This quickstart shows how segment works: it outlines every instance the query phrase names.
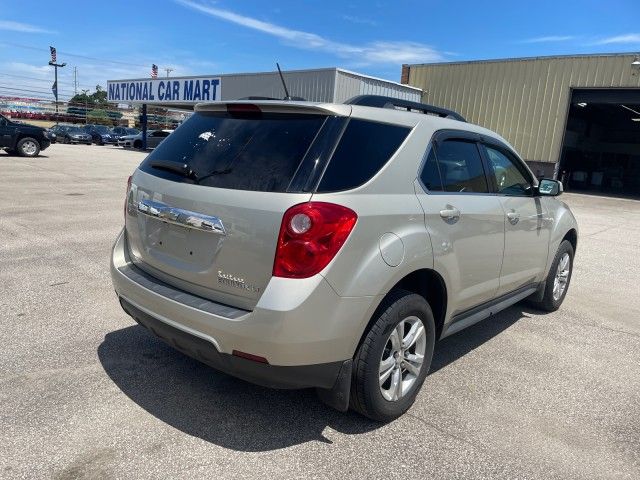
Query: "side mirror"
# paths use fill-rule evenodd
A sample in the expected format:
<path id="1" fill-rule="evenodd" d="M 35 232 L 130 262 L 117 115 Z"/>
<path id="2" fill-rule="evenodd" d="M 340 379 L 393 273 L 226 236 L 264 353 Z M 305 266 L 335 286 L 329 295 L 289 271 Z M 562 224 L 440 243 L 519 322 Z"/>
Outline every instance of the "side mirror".
<path id="1" fill-rule="evenodd" d="M 538 194 L 545 196 L 557 196 L 563 193 L 563 186 L 561 181 L 550 179 L 543 179 L 539 181 L 538 190 Z"/>

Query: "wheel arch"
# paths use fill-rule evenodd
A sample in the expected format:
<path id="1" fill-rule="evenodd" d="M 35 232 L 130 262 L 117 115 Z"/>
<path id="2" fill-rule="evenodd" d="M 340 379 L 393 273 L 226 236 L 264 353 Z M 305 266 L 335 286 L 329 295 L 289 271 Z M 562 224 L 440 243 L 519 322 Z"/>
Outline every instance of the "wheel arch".
<path id="1" fill-rule="evenodd" d="M 355 351 L 357 351 L 366 335 L 386 304 L 387 300 L 399 289 L 408 291 L 422 296 L 427 302 L 432 310 L 436 327 L 436 339 L 440 338 L 442 334 L 446 315 L 448 299 L 447 287 L 443 278 L 438 272 L 433 269 L 427 268 L 421 268 L 413 271 L 403 277 L 388 289 L 385 295 L 381 298 L 368 321 L 361 335 Z"/>
<path id="2" fill-rule="evenodd" d="M 574 252 L 574 254 L 577 249 L 577 231 L 575 228 L 571 228 L 564 236 L 562 240 L 564 241 L 565 240 L 569 241 L 572 245 Z"/>

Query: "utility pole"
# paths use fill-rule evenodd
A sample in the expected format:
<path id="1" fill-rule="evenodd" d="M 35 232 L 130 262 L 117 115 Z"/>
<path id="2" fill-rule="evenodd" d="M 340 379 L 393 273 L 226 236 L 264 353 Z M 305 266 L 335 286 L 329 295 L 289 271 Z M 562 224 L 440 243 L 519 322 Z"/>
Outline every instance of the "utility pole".
<path id="1" fill-rule="evenodd" d="M 84 95 L 85 107 L 85 124 L 87 124 L 88 108 L 88 94 L 89 90 L 87 88 L 86 90 L 82 90 L 82 94 Z"/>
<path id="2" fill-rule="evenodd" d="M 59 64 L 57 63 L 56 50 L 54 47 L 50 47 L 51 53 L 51 60 L 48 64 L 51 66 L 54 66 L 55 76 L 54 84 L 52 89 L 55 97 L 55 106 L 56 122 L 58 119 L 58 86 L 57 82 L 58 76 L 58 67 L 62 68 L 66 66 L 66 63 Z"/>
<path id="3" fill-rule="evenodd" d="M 165 68 L 167 78 L 169 78 L 169 74 L 173 71 L 175 71 L 173 70 L 175 69 L 167 67 L 169 68 Z"/>
<path id="4" fill-rule="evenodd" d="M 78 82 L 77 79 L 77 67 L 74 66 L 74 96 L 77 95 Z"/>

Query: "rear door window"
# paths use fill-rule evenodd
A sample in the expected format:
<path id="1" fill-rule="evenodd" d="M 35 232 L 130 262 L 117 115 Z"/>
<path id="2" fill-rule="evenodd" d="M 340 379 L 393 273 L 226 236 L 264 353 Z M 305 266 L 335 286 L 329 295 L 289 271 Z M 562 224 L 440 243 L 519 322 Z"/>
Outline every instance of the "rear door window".
<path id="1" fill-rule="evenodd" d="M 487 181 L 480 154 L 476 143 L 472 141 L 456 140 L 447 140 L 437 143 L 436 154 L 439 170 L 442 180 L 443 190 L 448 192 L 467 193 L 488 193 L 488 188 Z"/>
<path id="2" fill-rule="evenodd" d="M 233 115 L 225 113 L 214 113 L 200 112 L 193 115 L 154 150 L 139 167 L 143 171 L 172 181 L 194 183 L 212 187 L 241 190 L 273 192 L 285 192 L 295 174 L 297 169 L 326 118 L 322 115 L 262 113 L 258 115 Z"/>
<path id="3" fill-rule="evenodd" d="M 368 181 L 387 163 L 409 134 L 411 128 L 357 119 L 351 119 L 348 124 L 320 182 L 317 192 L 331 192 L 352 189 L 362 185 Z"/>

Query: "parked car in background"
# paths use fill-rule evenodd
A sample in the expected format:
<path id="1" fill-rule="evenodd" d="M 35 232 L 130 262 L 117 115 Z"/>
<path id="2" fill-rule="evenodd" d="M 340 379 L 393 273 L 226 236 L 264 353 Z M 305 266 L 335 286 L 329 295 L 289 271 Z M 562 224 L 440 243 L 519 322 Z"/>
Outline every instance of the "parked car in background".
<path id="1" fill-rule="evenodd" d="M 41 127 L 14 122 L 0 114 L 0 149 L 4 149 L 10 154 L 16 154 L 27 157 L 35 157 L 43 150 L 49 147 L 51 142 L 47 129 Z"/>
<path id="2" fill-rule="evenodd" d="M 147 148 L 155 148 L 167 137 L 174 131 L 167 129 L 163 129 L 161 130 L 147 130 Z M 143 146 L 143 142 L 142 131 L 138 135 L 126 135 L 118 138 L 118 145 L 124 147 L 141 149 Z"/>
<path id="3" fill-rule="evenodd" d="M 89 145 L 92 143 L 92 138 L 89 134 L 84 131 L 82 127 L 72 125 L 70 126 L 63 126 L 55 132 L 57 136 L 58 143 L 63 143 L 67 144 L 72 143 L 81 143 Z"/>
<path id="4" fill-rule="evenodd" d="M 560 309 L 570 284 L 578 238 L 578 225 L 568 206 L 557 198 L 563 191 L 558 180 L 536 178 L 514 149 L 499 134 L 467 122 L 457 113 L 436 107 L 392 98 L 365 95 L 351 99 L 347 105 L 284 101 L 220 102 L 198 105 L 193 115 L 143 161 L 127 182 L 124 227 L 112 251 L 111 274 L 122 308 L 138 322 L 182 352 L 227 373 L 271 388 L 316 388 L 322 400 L 340 410 L 353 409 L 374 420 L 389 421 L 403 414 L 413 403 L 429 371 L 435 342 L 489 317 L 524 299 L 546 312 Z"/>
<path id="5" fill-rule="evenodd" d="M 98 145 L 113 144 L 117 142 L 117 135 L 113 134 L 110 128 L 104 125 L 84 125 L 83 129 L 87 134 L 91 135 L 92 142 Z"/>
<path id="6" fill-rule="evenodd" d="M 48 129 L 46 129 L 50 143 L 57 143 L 57 136 L 55 132 L 50 128 Z"/>
<path id="7" fill-rule="evenodd" d="M 118 126 L 112 128 L 111 131 L 114 136 L 118 137 L 126 135 L 136 135 L 140 133 L 140 130 L 135 128 Z"/>
<path id="8" fill-rule="evenodd" d="M 73 125 L 65 124 L 57 124 L 48 129 L 54 134 L 55 134 L 58 139 L 61 137 L 64 130 Z"/>

